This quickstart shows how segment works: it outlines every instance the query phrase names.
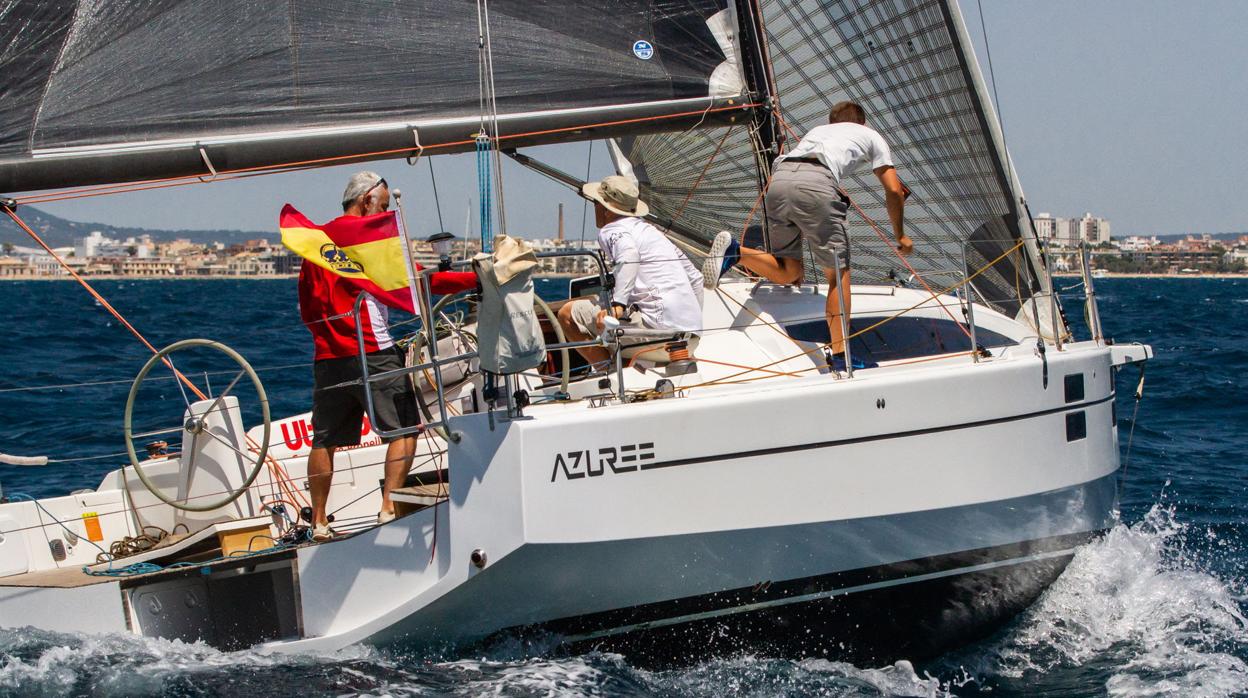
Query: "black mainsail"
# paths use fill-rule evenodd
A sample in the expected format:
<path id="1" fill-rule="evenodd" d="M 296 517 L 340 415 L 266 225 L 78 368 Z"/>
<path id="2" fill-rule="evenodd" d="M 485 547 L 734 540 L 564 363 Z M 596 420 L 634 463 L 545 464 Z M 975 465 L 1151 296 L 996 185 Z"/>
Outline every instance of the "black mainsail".
<path id="1" fill-rule="evenodd" d="M 358 2 L 231 0 L 9 0 L 0 4 L 0 193 L 188 175 L 379 153 L 396 158 L 407 148 L 448 144 L 435 152 L 469 151 L 482 113 L 478 3 L 465 0 L 362 0 Z M 706 22 L 728 7 L 722 0 L 616 0 L 605 2 L 490 0 L 488 9 L 499 132 L 511 146 L 713 124 L 740 114 L 741 96 L 723 88 L 727 55 Z"/>

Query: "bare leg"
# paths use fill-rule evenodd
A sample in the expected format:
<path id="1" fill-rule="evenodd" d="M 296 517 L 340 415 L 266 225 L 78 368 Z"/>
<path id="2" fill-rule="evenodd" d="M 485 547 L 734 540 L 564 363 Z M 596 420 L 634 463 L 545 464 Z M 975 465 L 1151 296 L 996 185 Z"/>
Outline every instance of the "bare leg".
<path id="1" fill-rule="evenodd" d="M 573 303 L 569 302 L 559 308 L 557 317 L 568 341 L 586 341 L 594 338 L 582 331 L 572 317 L 572 309 Z M 609 351 L 603 347 L 579 347 L 575 350 L 591 364 L 607 361 L 611 358 Z M 600 311 L 598 316 L 597 327 L 600 333 L 602 329 L 602 321 L 605 311 Z"/>
<path id="2" fill-rule="evenodd" d="M 851 295 L 850 270 L 847 266 L 838 273 L 831 269 L 825 269 L 829 286 L 826 304 L 826 312 L 829 329 L 831 347 L 834 354 L 843 354 L 845 339 L 841 322 L 841 299 L 843 291 L 845 304 L 844 311 L 847 319 L 846 326 L 848 326 L 848 318 L 853 317 L 850 310 L 851 304 Z"/>
<path id="3" fill-rule="evenodd" d="M 326 516 L 327 502 L 332 483 L 334 447 L 313 448 L 309 454 L 307 468 L 311 501 L 313 513 L 312 519 L 313 525 L 328 525 Z"/>
<path id="4" fill-rule="evenodd" d="M 416 436 L 408 435 L 396 439 L 388 444 L 386 455 L 384 484 L 382 495 L 381 511 L 387 513 L 393 513 L 394 507 L 390 497 L 391 492 L 402 487 L 410 471 L 414 455 L 416 443 Z"/>
<path id="5" fill-rule="evenodd" d="M 801 261 L 796 259 L 775 256 L 762 250 L 755 249 L 742 246 L 739 251 L 740 255 L 739 263 L 752 273 L 765 278 L 774 283 L 781 284 L 792 284 L 797 282 L 801 279 L 803 271 Z"/>

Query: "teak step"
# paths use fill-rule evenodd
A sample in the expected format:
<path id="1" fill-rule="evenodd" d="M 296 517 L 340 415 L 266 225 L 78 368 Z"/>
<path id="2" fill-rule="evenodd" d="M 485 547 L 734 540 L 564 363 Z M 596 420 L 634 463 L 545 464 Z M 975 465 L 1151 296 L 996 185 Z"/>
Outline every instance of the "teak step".
<path id="1" fill-rule="evenodd" d="M 397 516 L 403 516 L 437 504 L 447 499 L 449 494 L 446 482 L 445 483 L 423 484 L 400 488 L 391 492 L 390 498 L 394 502 Z"/>

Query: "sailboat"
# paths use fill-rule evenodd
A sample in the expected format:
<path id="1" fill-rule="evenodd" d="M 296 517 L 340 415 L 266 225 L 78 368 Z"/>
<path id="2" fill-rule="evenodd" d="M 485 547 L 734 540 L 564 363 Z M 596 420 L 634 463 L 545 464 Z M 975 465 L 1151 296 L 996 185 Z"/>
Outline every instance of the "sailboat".
<path id="1" fill-rule="evenodd" d="M 904 262 L 870 228 L 885 206 L 875 187 L 857 176 L 843 182 L 856 208 L 851 353 L 879 365 L 837 374 L 825 362 L 824 284 L 777 285 L 731 273 L 706 295 L 700 342 L 690 358 L 671 363 L 641 358 L 590 372 L 577 365 L 554 325 L 547 324 L 548 359 L 538 370 L 504 377 L 483 375 L 470 339 L 473 319 L 420 292 L 424 328 L 412 360 L 429 416 L 420 447 L 428 462 L 395 497 L 405 515 L 379 526 L 368 488 L 381 477 L 384 447 L 368 432 L 329 496 L 344 535 L 320 544 L 293 536 L 292 510 L 306 494 L 308 415 L 269 418 L 260 378 L 229 347 L 198 339 L 156 350 L 135 384 L 192 345 L 225 353 L 265 403 L 259 424 L 242 424 L 240 398 L 228 390 L 189 401 L 175 420 L 181 452 L 141 455 L 141 434 L 126 431 L 132 461 L 86 492 L 0 504 L 0 625 L 68 632 L 118 632 L 286 652 L 332 650 L 358 643 L 461 650 L 504 638 L 542 638 L 542 647 L 602 648 L 660 662 L 745 650 L 876 659 L 925 657 L 990 632 L 1032 602 L 1062 571 L 1077 549 L 1115 521 L 1119 467 L 1115 375 L 1152 357 L 1151 348 L 1104 338 L 1084 254 L 1089 337 L 1074 337 L 1063 313 L 956 0 L 703 0 L 542 3 L 496 0 L 352 4 L 58 1 L 9 3 L 3 14 L 5 99 L 0 107 L 0 186 L 5 212 L 18 221 L 25 204 L 348 163 L 477 151 L 485 184 L 506 155 L 574 187 L 572 178 L 518 151 L 529 146 L 609 138 L 617 171 L 636 180 L 657 224 L 695 257 L 719 230 L 767 236 L 760 207 L 774 157 L 841 99 L 854 99 L 888 140 L 911 195 L 906 218 L 917 252 Z M 150 524 L 179 534 L 123 558 L 98 552 L 141 535 Z M 610 283 L 604 267 L 568 295 L 598 293 Z M 483 189 L 484 222 L 499 220 L 497 189 Z"/>

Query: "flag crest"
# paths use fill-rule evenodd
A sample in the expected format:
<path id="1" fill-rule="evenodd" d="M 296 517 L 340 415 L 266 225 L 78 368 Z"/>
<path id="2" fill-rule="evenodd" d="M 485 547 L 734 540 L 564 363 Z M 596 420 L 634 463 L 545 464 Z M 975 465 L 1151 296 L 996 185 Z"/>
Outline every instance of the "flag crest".
<path id="1" fill-rule="evenodd" d="M 341 277 L 390 306 L 414 312 L 405 257 L 395 212 L 388 212 L 367 216 L 343 216 L 323 225 L 314 224 L 288 203 L 280 212 L 279 225 L 283 245 L 304 259 Z"/>

